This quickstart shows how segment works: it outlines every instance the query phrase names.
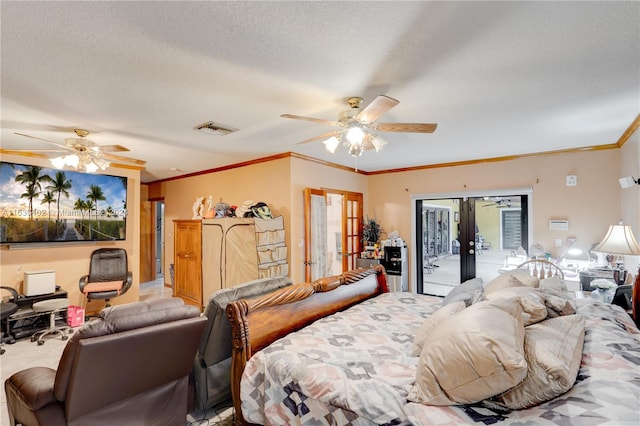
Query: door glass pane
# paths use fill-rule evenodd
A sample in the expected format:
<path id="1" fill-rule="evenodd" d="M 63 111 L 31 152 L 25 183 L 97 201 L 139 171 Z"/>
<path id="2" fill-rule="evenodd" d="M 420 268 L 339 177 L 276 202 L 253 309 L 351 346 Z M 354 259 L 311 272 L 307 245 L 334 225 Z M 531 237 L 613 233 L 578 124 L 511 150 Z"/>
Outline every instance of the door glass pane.
<path id="1" fill-rule="evenodd" d="M 327 257 L 328 250 L 327 217 L 326 213 L 327 209 L 325 195 L 320 195 L 312 194 L 311 197 L 311 258 L 309 259 L 311 267 L 311 281 L 315 280 L 324 276 L 327 265 L 330 261 Z"/>
<path id="2" fill-rule="evenodd" d="M 471 274 L 475 269 L 475 277 L 482 278 L 485 283 L 497 277 L 508 255 L 522 244 L 523 213 L 520 208 L 520 196 L 506 197 L 496 197 L 492 196 L 469 199 L 471 216 L 475 222 L 475 239 L 473 235 L 473 224 L 469 235 L 472 240 L 465 243 L 459 240 L 461 226 L 465 226 L 469 222 L 461 223 L 461 199 L 436 199 L 422 200 L 420 213 L 415 216 L 420 222 L 415 226 L 422 234 L 420 239 L 422 258 L 417 260 L 422 271 L 418 271 L 418 280 L 422 279 L 422 293 L 444 296 L 461 282 L 461 264 L 472 262 Z"/>

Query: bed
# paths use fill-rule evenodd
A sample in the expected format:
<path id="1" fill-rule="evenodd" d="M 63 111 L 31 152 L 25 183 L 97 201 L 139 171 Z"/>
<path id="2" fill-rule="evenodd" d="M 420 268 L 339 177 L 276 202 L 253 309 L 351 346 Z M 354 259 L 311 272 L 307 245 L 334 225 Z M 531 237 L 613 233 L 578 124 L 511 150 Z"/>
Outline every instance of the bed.
<path id="1" fill-rule="evenodd" d="M 233 334 L 232 391 L 237 420 L 242 424 L 394 425 L 511 424 L 555 425 L 560 424 L 619 425 L 640 423 L 640 333 L 627 313 L 619 307 L 588 299 L 574 300 L 575 314 L 562 317 L 583 324 L 582 342 L 577 346 L 564 337 L 564 352 L 578 351 L 577 363 L 567 391 L 551 399 L 523 409 L 504 408 L 504 397 L 529 379 L 532 362 L 525 366 L 527 380 L 522 375 L 512 377 L 514 387 L 494 397 L 471 403 L 442 402 L 436 398 L 425 404 L 418 378 L 425 369 L 424 354 L 435 349 L 445 338 L 424 341 L 425 348 L 417 357 L 413 344 L 422 325 L 444 312 L 443 298 L 388 291 L 384 270 L 378 266 L 372 269 L 350 271 L 340 276 L 324 278 L 315 282 L 295 285 L 256 300 L 242 300 L 231 303 L 227 308 Z M 471 308 L 504 303 L 495 300 L 464 307 L 463 314 L 471 313 Z M 519 305 L 512 317 L 516 323 L 526 317 Z M 464 362 L 453 368 L 435 369 L 437 374 L 465 368 Z M 456 363 L 453 351 L 445 354 L 444 362 Z M 438 334 L 433 329 L 428 336 L 432 337 Z M 507 331 L 507 337 L 519 334 Z M 455 325 L 463 320 L 448 321 Z"/>

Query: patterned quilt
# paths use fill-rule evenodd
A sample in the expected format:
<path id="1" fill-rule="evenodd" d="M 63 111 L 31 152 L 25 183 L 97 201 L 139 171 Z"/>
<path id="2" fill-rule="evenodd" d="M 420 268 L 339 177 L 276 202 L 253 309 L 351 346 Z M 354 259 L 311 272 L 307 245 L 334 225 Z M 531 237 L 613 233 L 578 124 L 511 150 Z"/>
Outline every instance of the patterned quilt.
<path id="1" fill-rule="evenodd" d="M 626 313 L 616 306 L 588 299 L 577 299 L 577 313 L 586 317 L 585 343 L 582 363 L 575 386 L 564 395 L 529 409 L 502 413 L 479 405 L 436 407 L 409 402 L 405 399 L 414 382 L 418 358 L 410 356 L 414 333 L 428 316 L 440 307 L 442 298 L 404 293 L 386 293 L 341 312 L 322 319 L 275 342 L 252 357 L 245 368 L 241 385 L 242 411 L 247 422 L 268 425 L 300 424 L 311 425 L 452 425 L 467 424 L 490 425 L 496 423 L 519 425 L 640 425 L 640 333 Z"/>

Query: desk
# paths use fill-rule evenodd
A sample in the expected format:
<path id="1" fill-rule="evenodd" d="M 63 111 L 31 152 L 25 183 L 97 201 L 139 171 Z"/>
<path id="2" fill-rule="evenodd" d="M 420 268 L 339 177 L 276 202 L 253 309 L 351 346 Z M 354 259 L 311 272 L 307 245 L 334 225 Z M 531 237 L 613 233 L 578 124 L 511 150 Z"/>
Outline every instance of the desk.
<path id="1" fill-rule="evenodd" d="M 64 290 L 58 289 L 55 293 L 41 295 L 20 297 L 16 300 L 10 299 L 10 301 L 18 305 L 18 310 L 7 318 L 5 323 L 1 324 L 5 343 L 14 344 L 15 340 L 26 337 L 30 337 L 32 334 L 49 326 L 49 313 L 42 313 L 33 311 L 32 307 L 34 303 L 45 300 L 60 298 L 66 298 L 68 293 Z M 66 322 L 66 310 L 60 312 L 60 315 L 56 317 L 56 320 L 61 320 Z"/>

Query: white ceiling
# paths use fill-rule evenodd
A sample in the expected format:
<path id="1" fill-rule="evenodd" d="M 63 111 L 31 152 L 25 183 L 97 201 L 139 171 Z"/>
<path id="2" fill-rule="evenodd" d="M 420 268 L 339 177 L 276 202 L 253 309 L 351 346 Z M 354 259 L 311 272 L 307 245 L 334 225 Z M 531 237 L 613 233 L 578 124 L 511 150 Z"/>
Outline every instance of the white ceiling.
<path id="1" fill-rule="evenodd" d="M 342 147 L 330 155 L 319 141 L 299 146 L 295 143 L 333 129 L 326 125 L 280 118 L 280 114 L 288 113 L 334 120 L 349 96 L 362 96 L 366 104 L 381 93 L 397 99 L 401 103 L 378 120 L 385 122 L 437 122 L 438 127 L 434 134 L 384 133 L 389 143 L 380 154 L 370 150 L 357 160 L 358 169 L 372 171 L 615 143 L 640 112 L 640 2 L 396 2 L 324 2 L 185 2 L 17 2 L 1 1 L 1 147 L 7 149 L 48 149 L 51 145 L 13 134 L 18 131 L 62 143 L 74 127 L 90 130 L 90 139 L 101 145 L 120 144 L 131 150 L 123 154 L 148 161 L 141 180 L 147 182 L 291 151 L 351 167 L 357 163 Z M 210 120 L 237 128 L 238 132 L 222 137 L 195 132 L 193 127 Z"/>

